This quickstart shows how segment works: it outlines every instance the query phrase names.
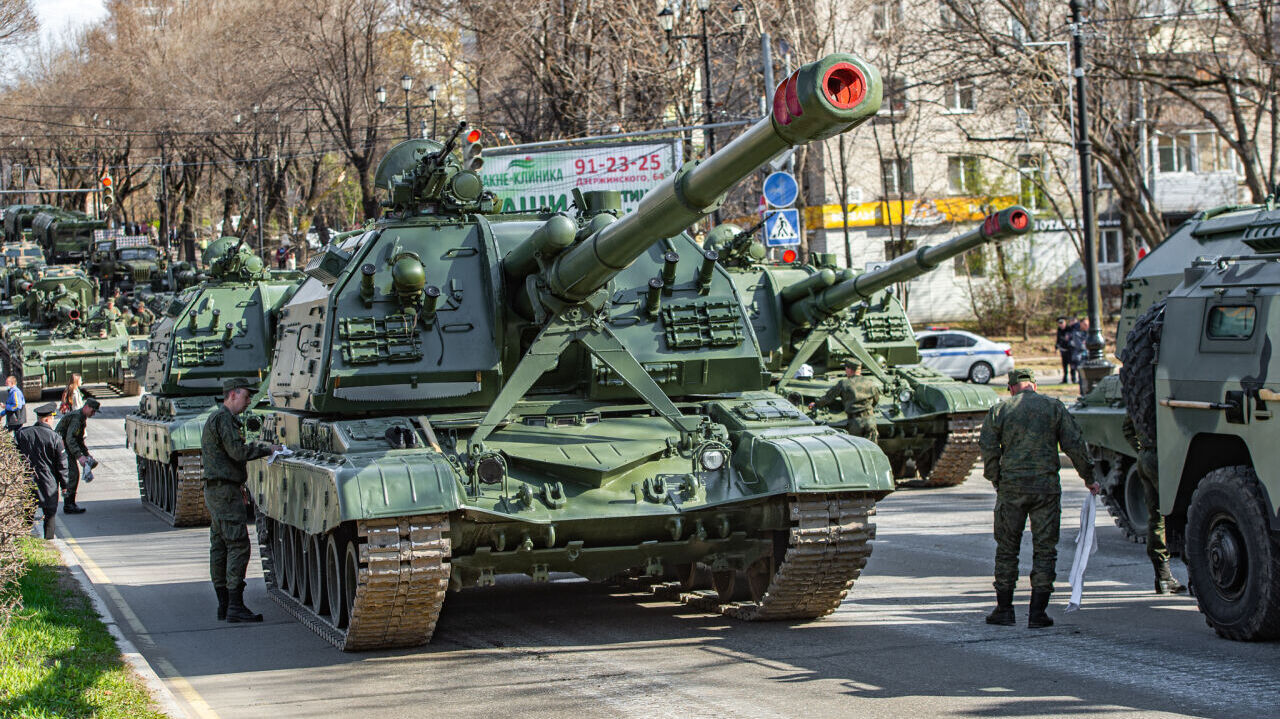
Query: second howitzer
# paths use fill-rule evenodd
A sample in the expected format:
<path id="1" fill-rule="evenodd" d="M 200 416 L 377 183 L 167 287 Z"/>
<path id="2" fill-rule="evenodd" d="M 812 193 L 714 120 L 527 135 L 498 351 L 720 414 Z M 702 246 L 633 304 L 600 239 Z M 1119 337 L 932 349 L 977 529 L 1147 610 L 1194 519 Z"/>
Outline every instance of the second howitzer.
<path id="1" fill-rule="evenodd" d="M 924 246 L 881 267 L 861 273 L 820 266 L 740 263 L 733 271 L 741 292 L 756 314 L 755 325 L 778 391 L 802 404 L 821 398 L 843 375 L 842 361 L 856 358 L 863 366 L 863 372 L 884 385 L 875 415 L 880 447 L 887 453 L 897 479 L 920 478 L 932 487 L 963 483 L 977 458 L 977 436 L 984 414 L 999 398 L 989 387 L 962 383 L 920 365 L 920 355 L 904 306 L 891 290 L 893 285 L 921 276 L 964 252 L 1031 232 L 1030 215 L 1017 205 L 988 216 L 979 227 L 934 246 Z M 846 418 L 838 412 L 828 420 L 842 427 Z M 800 370 L 806 366 L 813 369 L 812 374 Z"/>
<path id="2" fill-rule="evenodd" d="M 367 230 L 309 262 L 308 279 L 284 308 L 268 390 L 273 409 L 263 425 L 263 440 L 288 445 L 294 455 L 250 463 L 249 488 L 260 512 L 256 526 L 271 598 L 335 645 L 347 650 L 423 644 L 431 638 L 447 589 L 492 585 L 499 574 L 525 574 L 545 582 L 553 572 L 571 572 L 598 582 L 620 575 L 672 578 L 720 612 L 743 619 L 813 619 L 836 609 L 871 552 L 873 504 L 893 488 L 888 462 L 874 444 L 815 424 L 769 389 L 769 381 L 746 311 L 727 272 L 683 231 L 718 208 L 725 192 L 783 149 L 851 129 L 873 115 L 880 103 L 880 81 L 874 70 L 850 55 L 833 55 L 802 68 L 778 88 L 773 113 L 712 156 L 687 165 L 644 197 L 636 211 L 623 216 L 618 192 L 575 193 L 575 213 L 493 213 L 493 196 L 451 152 L 453 143 L 416 140 L 393 147 L 376 172 L 390 212 Z"/>
<path id="3" fill-rule="evenodd" d="M 210 521 L 204 500 L 200 433 L 217 406 L 223 380 L 238 376 L 260 381 L 271 358 L 278 309 L 299 285 L 300 273 L 270 273 L 248 247 L 229 237 L 212 242 L 204 254 L 211 259 L 211 279 L 181 294 L 154 327 L 143 376 L 148 393 L 143 396 L 137 410 L 126 417 L 126 444 L 135 451 L 141 500 L 145 506 L 173 526 L 203 525 Z M 253 409 L 264 398 L 259 395 L 243 418 L 252 439 L 262 422 Z"/>

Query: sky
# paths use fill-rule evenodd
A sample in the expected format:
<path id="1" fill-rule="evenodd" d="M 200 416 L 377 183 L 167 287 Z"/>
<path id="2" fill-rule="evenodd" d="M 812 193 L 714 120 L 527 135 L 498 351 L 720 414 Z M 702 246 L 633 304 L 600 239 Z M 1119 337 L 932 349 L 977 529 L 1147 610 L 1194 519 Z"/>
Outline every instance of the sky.
<path id="1" fill-rule="evenodd" d="M 58 40 L 65 36 L 67 29 L 90 23 L 105 16 L 106 12 L 104 0 L 31 0 L 31 4 L 38 16 L 41 26 L 41 35 L 47 42 Z"/>

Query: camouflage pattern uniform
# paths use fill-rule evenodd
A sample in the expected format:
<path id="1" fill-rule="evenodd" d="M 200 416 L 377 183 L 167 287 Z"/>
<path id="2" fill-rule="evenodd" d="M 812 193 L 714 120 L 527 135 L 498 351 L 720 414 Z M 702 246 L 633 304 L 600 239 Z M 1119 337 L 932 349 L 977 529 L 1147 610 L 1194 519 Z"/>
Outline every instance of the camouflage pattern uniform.
<path id="1" fill-rule="evenodd" d="M 211 517 L 210 536 L 210 575 L 215 588 L 233 592 L 243 589 L 251 548 L 247 526 L 243 488 L 247 480 L 246 462 L 269 455 L 270 448 L 249 444 L 244 441 L 241 421 L 225 407 L 220 406 L 211 416 L 203 429 L 201 446 L 205 486 L 204 497 Z"/>
<path id="2" fill-rule="evenodd" d="M 81 474 L 81 467 L 79 459 L 89 455 L 85 442 L 86 418 L 82 411 L 78 410 L 66 413 L 58 422 L 55 428 L 56 433 L 61 437 L 67 451 L 68 465 L 64 494 L 65 505 L 75 506 L 77 492 Z"/>
<path id="3" fill-rule="evenodd" d="M 1051 593 L 1056 575 L 1056 562 L 1061 513 L 1058 448 L 1067 454 L 1081 477 L 1092 478 L 1092 464 L 1086 452 L 1079 427 L 1059 400 L 1026 389 L 990 409 L 982 429 L 979 443 L 984 463 L 984 476 L 993 483 L 997 491 L 994 519 L 994 533 L 997 545 L 994 576 L 996 591 L 1012 591 L 1017 583 L 1019 549 L 1026 524 L 1030 518 L 1033 541 L 1033 566 L 1030 578 L 1032 589 Z"/>
<path id="4" fill-rule="evenodd" d="M 819 409 L 835 406 L 841 406 L 848 417 L 847 430 L 849 434 L 867 438 L 874 442 L 879 440 L 875 417 L 875 410 L 879 402 L 881 391 L 880 383 L 873 378 L 856 375 L 842 379 L 814 404 Z"/>

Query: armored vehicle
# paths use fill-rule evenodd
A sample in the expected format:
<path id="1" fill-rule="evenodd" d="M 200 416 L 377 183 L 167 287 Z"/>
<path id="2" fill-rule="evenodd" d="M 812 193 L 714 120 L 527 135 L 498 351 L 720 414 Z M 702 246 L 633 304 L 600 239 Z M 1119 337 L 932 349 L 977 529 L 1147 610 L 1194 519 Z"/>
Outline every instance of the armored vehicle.
<path id="1" fill-rule="evenodd" d="M 919 364 L 920 356 L 905 309 L 890 287 L 928 272 L 950 258 L 982 245 L 1030 232 L 1029 212 L 1016 206 L 987 217 L 980 227 L 935 246 L 922 248 L 863 274 L 821 265 L 761 263 L 762 249 L 750 248 L 751 237 L 727 225 L 708 233 L 707 246 L 724 259 L 749 310 L 777 390 L 802 405 L 818 399 L 843 376 L 842 360 L 856 357 L 864 366 L 864 372 L 879 380 L 884 388 L 878 414 L 879 444 L 891 461 L 896 479 L 914 479 L 917 473 L 928 487 L 963 483 L 978 456 L 977 437 L 986 411 L 999 400 L 993 388 L 959 382 Z M 847 418 L 836 412 L 827 421 L 842 428 Z"/>
<path id="2" fill-rule="evenodd" d="M 20 298 L 21 293 L 18 289 L 19 283 L 35 280 L 45 263 L 43 253 L 37 244 L 29 242 L 17 242 L 4 245 L 2 249 L 2 264 L 0 264 L 0 323 L 8 319 L 15 310 L 13 302 L 15 297 Z"/>
<path id="3" fill-rule="evenodd" d="M 158 292 L 167 289 L 161 269 L 161 260 L 159 249 L 149 244 L 149 239 L 144 236 L 121 236 L 96 241 L 89 262 L 93 275 L 98 278 L 102 285 L 103 292 L 108 294 L 118 289 L 126 294 L 144 287 Z"/>
<path id="4" fill-rule="evenodd" d="M 147 390 L 136 411 L 126 417 L 126 443 L 136 454 L 142 504 L 175 527 L 206 524 L 210 521 L 203 497 L 201 438 L 203 426 L 216 407 L 224 379 L 247 376 L 256 382 L 264 378 L 274 343 L 278 310 L 300 283 L 301 273 L 271 273 L 250 249 L 231 237 L 213 242 L 206 252 L 213 266 L 208 281 L 180 295 L 159 318 L 152 335 L 142 380 Z M 252 429 L 261 426 L 252 411 L 245 421 Z"/>
<path id="5" fill-rule="evenodd" d="M 108 229 L 106 220 L 92 218 L 82 212 L 71 210 L 45 210 L 36 215 L 31 224 L 31 238 L 40 245 L 51 263 L 66 263 L 81 262 L 89 258 L 93 245 L 93 231 Z"/>
<path id="6" fill-rule="evenodd" d="M 1138 319 L 1182 282 L 1185 270 L 1198 256 L 1230 256 L 1255 252 L 1246 244 L 1247 232 L 1257 217 L 1267 209 L 1261 205 L 1225 206 L 1198 213 L 1183 224 L 1135 265 L 1123 282 L 1121 312 L 1115 340 L 1116 354 L 1124 353 L 1128 334 Z M 1148 521 L 1143 492 L 1135 465 L 1136 452 L 1125 440 L 1122 428 L 1126 412 L 1119 376 L 1113 375 L 1105 378 L 1069 408 L 1080 426 L 1094 458 L 1095 478 L 1102 486 L 1101 495 L 1115 523 L 1130 541 L 1145 542 Z"/>
<path id="7" fill-rule="evenodd" d="M 130 368 L 132 358 L 146 349 L 147 339 L 130 338 L 123 323 L 110 321 L 89 314 L 96 301 L 96 287 L 80 268 L 72 266 L 49 266 L 42 269 L 37 279 L 18 282 L 18 288 L 22 293 L 21 304 L 17 306 L 17 318 L 5 324 L 1 330 L 0 355 L 6 374 L 17 377 L 26 397 L 31 400 L 39 399 L 44 390 L 64 386 L 73 373 L 81 374 L 84 384 L 108 383 L 125 395 L 136 395 L 140 391 Z"/>
<path id="8" fill-rule="evenodd" d="M 636 211 L 618 218 L 618 192 L 575 193 L 575 213 L 497 213 L 477 174 L 462 167 L 451 151 L 456 141 L 413 140 L 391 149 L 375 175 L 390 211 L 366 232 L 312 258 L 307 280 L 284 307 L 268 389 L 273 408 L 261 429 L 264 440 L 286 445 L 294 454 L 250 463 L 249 489 L 259 511 L 258 534 L 270 595 L 302 622 L 344 650 L 422 644 L 430 639 L 447 589 L 491 585 L 499 574 L 525 574 L 544 582 L 552 572 L 570 572 L 598 582 L 623 573 L 681 577 L 692 590 L 709 570 L 717 609 L 741 619 L 804 619 L 835 610 L 868 559 L 875 502 L 893 489 L 888 461 L 873 443 L 815 424 L 769 388 L 769 375 L 732 278 L 683 231 L 718 208 L 726 191 L 786 147 L 830 137 L 866 121 L 878 109 L 882 87 L 875 71 L 853 56 L 838 54 L 802 67 L 777 89 L 771 115 L 701 162 L 691 162 L 645 195 Z"/>
<path id="9" fill-rule="evenodd" d="M 1216 225 L 1243 241 L 1247 251 L 1198 257 L 1186 266 L 1180 284 L 1136 321 L 1127 337 L 1122 395 L 1140 437 L 1156 438 L 1160 503 L 1170 547 L 1180 552 L 1188 568 L 1191 589 L 1208 623 L 1221 636 L 1238 640 L 1280 639 L 1280 465 L 1270 453 L 1278 435 L 1272 424 L 1280 397 L 1280 362 L 1272 353 L 1272 335 L 1280 332 L 1280 212 L 1267 206 L 1218 216 L 1227 220 Z M 1208 219 L 1196 227 L 1202 233 L 1216 226 Z"/>
<path id="10" fill-rule="evenodd" d="M 4 231 L 3 238 L 4 243 L 16 243 L 28 240 L 30 236 L 33 221 L 39 213 L 58 211 L 56 207 L 50 205 L 36 204 L 12 205 L 6 207 L 4 213 L 3 227 Z"/>

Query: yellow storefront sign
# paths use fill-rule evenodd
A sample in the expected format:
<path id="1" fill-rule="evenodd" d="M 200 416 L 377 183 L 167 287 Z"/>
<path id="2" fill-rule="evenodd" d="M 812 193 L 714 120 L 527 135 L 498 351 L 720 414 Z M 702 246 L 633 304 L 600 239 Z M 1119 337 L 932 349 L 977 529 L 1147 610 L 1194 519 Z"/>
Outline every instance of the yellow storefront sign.
<path id="1" fill-rule="evenodd" d="M 998 210 L 1015 204 L 1016 198 L 1012 196 L 994 197 L 951 197 L 925 200 L 881 201 L 846 205 L 849 226 L 913 225 L 918 226 L 931 226 L 952 223 L 980 221 L 991 208 Z M 841 206 L 837 204 L 805 207 L 805 229 L 827 228 L 836 229 L 844 227 Z"/>

